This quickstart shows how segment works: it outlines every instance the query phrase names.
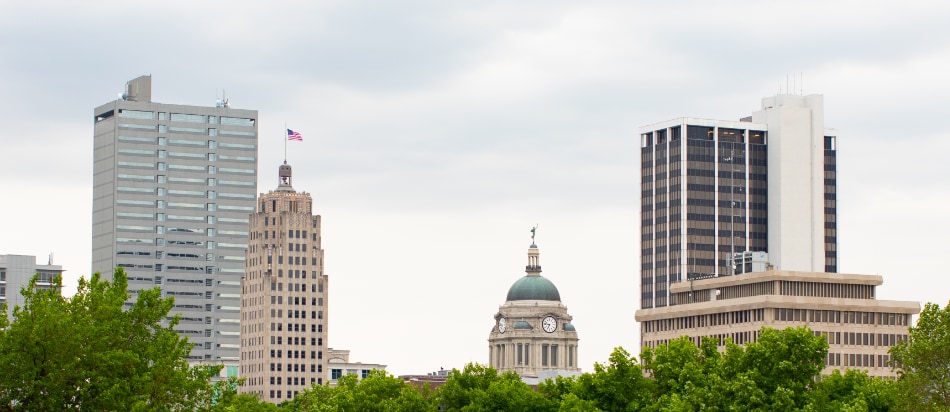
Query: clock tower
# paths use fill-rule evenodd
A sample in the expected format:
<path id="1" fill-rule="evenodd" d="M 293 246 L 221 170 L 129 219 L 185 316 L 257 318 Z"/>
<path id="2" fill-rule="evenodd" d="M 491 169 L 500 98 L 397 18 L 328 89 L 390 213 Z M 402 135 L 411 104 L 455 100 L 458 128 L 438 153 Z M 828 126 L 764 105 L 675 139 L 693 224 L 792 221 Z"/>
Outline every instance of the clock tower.
<path id="1" fill-rule="evenodd" d="M 528 250 L 528 263 L 525 276 L 516 281 L 510 288 L 505 302 L 494 316 L 494 324 L 489 336 L 489 365 L 500 372 L 514 371 L 524 378 L 537 378 L 541 376 L 553 376 L 563 372 L 574 373 L 580 372 L 577 353 L 578 337 L 566 306 L 562 304 L 558 290 L 552 282 L 541 275 L 541 267 L 539 261 L 539 248 L 533 241 Z"/>

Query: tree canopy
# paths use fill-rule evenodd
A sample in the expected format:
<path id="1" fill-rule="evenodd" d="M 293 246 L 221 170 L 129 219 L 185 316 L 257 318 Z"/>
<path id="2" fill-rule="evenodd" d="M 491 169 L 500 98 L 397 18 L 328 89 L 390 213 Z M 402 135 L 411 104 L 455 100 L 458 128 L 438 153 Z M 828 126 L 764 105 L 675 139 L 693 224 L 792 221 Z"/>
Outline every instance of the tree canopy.
<path id="1" fill-rule="evenodd" d="M 0 318 L 0 410 L 142 410 L 231 412 L 238 411 L 456 411 L 463 412 L 486 411 L 806 411 L 950 411 L 950 309 L 928 303 L 908 339 L 890 350 L 900 377 L 895 381 L 873 378 L 856 369 L 820 377 L 828 347 L 825 337 L 815 335 L 806 327 L 777 330 L 763 327 L 755 341 L 741 346 L 727 340 L 723 351 L 717 341 L 703 338 L 699 345 L 684 337 L 642 352 L 639 359 L 618 346 L 605 364 L 595 364 L 593 371 L 574 377 L 559 377 L 531 387 L 513 372 L 500 373 L 493 368 L 472 363 L 450 373 L 445 383 L 435 390 L 419 389 L 383 371 L 374 371 L 361 380 L 354 375 L 341 376 L 335 385 L 314 385 L 280 406 L 264 402 L 253 395 L 236 393 L 241 379 L 212 383 L 221 365 L 188 365 L 191 344 L 173 330 L 180 318 L 168 315 L 174 303 L 172 298 L 162 298 L 158 288 L 140 291 L 135 302 L 128 306 L 127 277 L 120 267 L 109 282 L 96 273 L 87 281 L 81 278 L 77 293 L 69 298 L 60 296 L 61 279 L 55 279 L 52 289 L 36 288 L 36 279 L 22 290 L 24 304 L 14 309 L 12 319 Z"/>
<path id="2" fill-rule="evenodd" d="M 142 290 L 131 307 L 124 307 L 128 295 L 126 274 L 118 267 L 111 282 L 104 280 L 98 272 L 88 280 L 80 279 L 76 294 L 68 298 L 60 295 L 61 279 L 56 277 L 51 288 L 36 288 L 36 278 L 20 292 L 24 295 L 23 305 L 14 308 L 11 321 L 4 313 L 0 335 L 0 407 L 12 410 L 192 410 L 210 405 L 213 387 L 209 379 L 220 371 L 221 366 L 189 366 L 186 360 L 192 346 L 174 330 L 178 317 L 166 318 L 173 306 L 173 298 L 162 298 L 159 289 Z"/>
<path id="3" fill-rule="evenodd" d="M 934 411 L 950 411 L 950 303 L 942 309 L 937 304 L 927 303 L 920 314 L 916 325 L 910 328 L 908 340 L 900 342 L 891 349 L 892 361 L 898 369 L 900 393 L 899 399 L 901 410 Z"/>

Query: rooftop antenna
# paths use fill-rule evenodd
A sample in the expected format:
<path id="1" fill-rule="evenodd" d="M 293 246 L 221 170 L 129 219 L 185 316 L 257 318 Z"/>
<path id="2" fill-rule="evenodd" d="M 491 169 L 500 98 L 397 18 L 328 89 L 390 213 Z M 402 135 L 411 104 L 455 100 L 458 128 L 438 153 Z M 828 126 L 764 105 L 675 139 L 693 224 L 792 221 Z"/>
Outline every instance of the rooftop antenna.
<path id="1" fill-rule="evenodd" d="M 228 108 L 230 107 L 229 102 L 226 96 L 226 90 L 222 88 L 222 97 L 218 99 L 216 99 L 215 106 L 215 107 L 222 108 L 220 107 Z"/>

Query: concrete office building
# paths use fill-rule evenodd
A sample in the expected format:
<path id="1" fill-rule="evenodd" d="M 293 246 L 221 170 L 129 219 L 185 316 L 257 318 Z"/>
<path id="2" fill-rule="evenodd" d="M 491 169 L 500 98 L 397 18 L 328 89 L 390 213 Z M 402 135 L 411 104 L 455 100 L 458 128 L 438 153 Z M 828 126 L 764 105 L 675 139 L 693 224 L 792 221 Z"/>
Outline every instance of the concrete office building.
<path id="1" fill-rule="evenodd" d="M 244 273 L 248 215 L 254 211 L 257 179 L 258 130 L 257 111 L 234 109 L 224 100 L 211 107 L 156 103 L 151 100 L 151 76 L 142 76 L 128 82 L 122 98 L 94 108 L 94 184 L 92 231 L 92 271 L 111 277 L 115 267 L 123 267 L 128 275 L 131 300 L 142 289 L 160 287 L 164 296 L 176 298 L 173 312 L 183 316 L 176 330 L 195 345 L 189 358 L 191 362 L 225 363 L 225 374 L 237 374 L 239 341 L 240 281 Z"/>
<path id="2" fill-rule="evenodd" d="M 733 275 L 731 264 L 733 254 L 745 251 L 766 251 L 776 268 L 784 270 L 827 272 L 837 272 L 836 207 L 836 130 L 824 128 L 822 95 L 782 95 L 763 99 L 762 109 L 739 121 L 681 118 L 641 127 L 641 309 L 674 305 L 670 300 L 670 285 L 692 278 Z"/>
<path id="3" fill-rule="evenodd" d="M 912 315 L 920 312 L 917 302 L 876 301 L 875 287 L 882 283 L 880 276 L 837 275 L 836 130 L 824 128 L 823 96 L 780 95 L 763 99 L 761 109 L 738 121 L 683 118 L 641 127 L 641 301 L 635 318 L 641 322 L 641 345 L 653 347 L 685 334 L 698 343 L 702 335 L 742 343 L 755 341 L 762 326 L 779 327 L 809 325 L 817 333 L 826 333 L 831 347 L 826 372 L 834 368 L 861 367 L 873 375 L 888 376 L 887 349 L 906 336 Z"/>
<path id="4" fill-rule="evenodd" d="M 241 328 L 240 375 L 247 378 L 240 389 L 241 393 L 255 393 L 260 399 L 275 403 L 289 400 L 313 384 L 323 384 L 327 366 L 326 345 L 328 329 L 327 315 L 328 279 L 324 272 L 324 252 L 321 246 L 321 216 L 312 214 L 313 202 L 309 193 L 294 191 L 292 184 L 292 168 L 285 163 L 279 167 L 279 181 L 276 190 L 261 194 L 257 202 L 257 211 L 250 216 L 246 275 L 241 282 Z"/>
<path id="5" fill-rule="evenodd" d="M 722 277 L 700 279 L 672 284 L 670 291 L 677 305 L 638 311 L 636 316 L 642 327 L 642 346 L 655 347 L 685 335 L 698 345 L 702 337 L 712 337 L 722 346 L 728 338 L 739 344 L 756 341 L 762 327 L 781 329 L 806 325 L 816 334 L 824 334 L 830 345 L 823 372 L 828 375 L 832 370 L 859 369 L 866 370 L 870 376 L 895 376 L 888 363 L 890 346 L 907 339 L 912 316 L 919 313 L 920 307 L 918 302 L 876 300 L 876 287 L 883 283 L 881 276 L 852 274 L 769 270 Z"/>
<path id="6" fill-rule="evenodd" d="M 38 279 L 36 285 L 36 289 L 52 289 L 54 277 L 62 276 L 63 270 L 61 266 L 52 264 L 52 254 L 47 265 L 37 264 L 35 256 L 7 254 L 9 255 L 0 255 L 0 304 L 6 303 L 8 319 L 12 315 L 14 307 L 24 305 L 24 299 L 20 292 L 36 275 Z"/>

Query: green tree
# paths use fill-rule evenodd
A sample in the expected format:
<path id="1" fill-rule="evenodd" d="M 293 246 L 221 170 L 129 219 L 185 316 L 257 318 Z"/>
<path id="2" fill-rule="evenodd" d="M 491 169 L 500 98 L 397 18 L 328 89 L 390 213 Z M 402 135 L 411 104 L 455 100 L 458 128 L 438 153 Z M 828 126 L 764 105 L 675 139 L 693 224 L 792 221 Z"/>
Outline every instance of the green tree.
<path id="1" fill-rule="evenodd" d="M 262 401 L 254 394 L 237 394 L 232 398 L 215 404 L 210 410 L 214 412 L 274 412 L 279 411 L 278 406 L 266 401 Z"/>
<path id="2" fill-rule="evenodd" d="M 638 407 L 626 406 L 627 410 L 685 411 L 702 410 L 729 410 L 776 411 L 799 410 L 806 406 L 815 378 L 824 367 L 823 361 L 827 351 L 827 343 L 823 337 L 815 335 L 805 327 L 780 330 L 765 328 L 761 330 L 757 341 L 740 347 L 727 339 L 724 352 L 719 352 L 719 341 L 707 338 L 702 339 L 699 347 L 685 336 L 653 349 L 645 348 L 641 356 L 646 371 L 653 379 L 653 385 L 642 385 L 640 391 L 645 392 L 655 402 L 645 403 L 641 400 Z M 598 404 L 601 409 L 618 410 L 624 404 L 615 404 L 610 407 Z M 630 396 L 634 389 L 622 391 Z M 600 387 L 610 387 L 603 383 Z"/>
<path id="3" fill-rule="evenodd" d="M 902 410 L 931 411 L 950 411 L 950 303 L 942 309 L 937 304 L 927 303 L 921 313 L 915 326 L 910 328 L 909 339 L 901 342 L 891 348 L 892 362 L 899 375 L 898 384 L 899 388 L 898 409 Z"/>
<path id="4" fill-rule="evenodd" d="M 804 326 L 796 328 L 788 328 L 781 330 L 761 328 L 757 341 L 740 346 L 728 342 L 726 352 L 723 357 L 723 378 L 728 384 L 728 398 L 735 405 L 746 405 L 746 410 L 790 410 L 803 408 L 807 402 L 807 394 L 815 383 L 815 379 L 823 368 L 828 346 L 826 339 L 822 336 L 815 336 L 809 328 Z"/>
<path id="5" fill-rule="evenodd" d="M 656 403 L 653 408 L 660 410 L 693 410 L 722 408 L 726 403 L 722 374 L 723 366 L 723 358 L 718 349 L 716 341 L 709 338 L 703 338 L 699 347 L 686 337 L 682 337 L 655 349 L 645 348 L 641 356 L 646 369 L 653 378 Z"/>
<path id="6" fill-rule="evenodd" d="M 61 279 L 56 278 L 51 289 L 36 289 L 36 278 L 22 290 L 24 305 L 14 308 L 12 320 L 0 333 L 0 407 L 12 410 L 192 410 L 210 406 L 213 394 L 210 378 L 220 371 L 221 366 L 204 365 L 192 367 L 186 362 L 192 345 L 173 330 L 179 321 L 178 316 L 166 318 L 173 305 L 173 298 L 161 298 L 159 289 L 141 290 L 134 304 L 125 311 L 124 304 L 128 296 L 126 275 L 121 268 L 116 268 L 112 282 L 104 281 L 98 272 L 88 281 L 80 279 L 77 293 L 68 299 L 60 295 Z"/>
<path id="7" fill-rule="evenodd" d="M 809 394 L 809 402 L 805 409 L 807 411 L 825 411 L 884 412 L 893 410 L 896 404 L 896 384 L 892 381 L 879 378 L 869 377 L 865 371 L 850 369 L 843 374 L 839 370 L 834 370 L 831 375 L 823 376 L 819 379 L 815 387 Z"/>
<path id="8" fill-rule="evenodd" d="M 461 371 L 453 369 L 446 382 L 436 390 L 435 398 L 441 410 L 452 411 L 557 411 L 557 402 L 548 400 L 541 394 L 523 382 L 515 372 L 509 371 L 499 375 L 494 368 L 470 363 Z"/>
<path id="9" fill-rule="evenodd" d="M 409 384 L 380 370 L 372 370 L 367 377 L 360 380 L 354 375 L 344 375 L 337 380 L 337 386 L 315 385 L 299 394 L 291 401 L 282 405 L 282 409 L 305 412 L 384 411 L 428 412 L 437 410 L 432 399 L 425 391 L 421 392 Z"/>
<path id="10" fill-rule="evenodd" d="M 213 404 L 200 410 L 211 412 L 264 412 L 277 411 L 278 407 L 271 403 L 260 400 L 256 394 L 237 394 L 238 389 L 244 382 L 246 378 L 230 377 L 226 380 L 220 381 L 214 383 L 212 389 Z"/>
<path id="11" fill-rule="evenodd" d="M 593 406 L 586 402 L 582 406 L 586 408 L 592 406 L 605 411 L 634 411 L 641 410 L 654 403 L 653 397 L 655 382 L 645 377 L 641 365 L 626 351 L 621 346 L 613 350 L 609 357 L 607 366 L 596 362 L 593 373 L 586 373 L 577 378 L 573 393 L 579 400 L 593 402 Z M 578 403 L 571 398 L 570 402 Z"/>

